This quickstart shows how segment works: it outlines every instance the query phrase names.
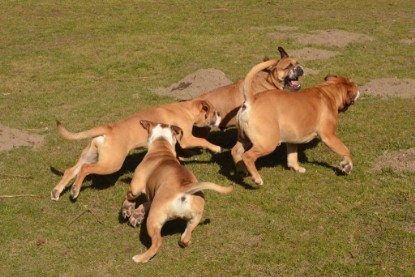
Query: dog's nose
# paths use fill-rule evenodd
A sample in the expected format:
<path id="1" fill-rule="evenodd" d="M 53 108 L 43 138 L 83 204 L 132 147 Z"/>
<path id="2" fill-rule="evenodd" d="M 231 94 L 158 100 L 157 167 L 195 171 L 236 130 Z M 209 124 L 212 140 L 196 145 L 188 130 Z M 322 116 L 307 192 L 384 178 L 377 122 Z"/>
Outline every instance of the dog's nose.
<path id="1" fill-rule="evenodd" d="M 296 68 L 295 71 L 297 76 L 302 76 L 304 73 L 304 71 L 300 66 Z"/>
<path id="2" fill-rule="evenodd" d="M 220 112 L 216 112 L 217 116 L 221 117 L 220 116 Z"/>

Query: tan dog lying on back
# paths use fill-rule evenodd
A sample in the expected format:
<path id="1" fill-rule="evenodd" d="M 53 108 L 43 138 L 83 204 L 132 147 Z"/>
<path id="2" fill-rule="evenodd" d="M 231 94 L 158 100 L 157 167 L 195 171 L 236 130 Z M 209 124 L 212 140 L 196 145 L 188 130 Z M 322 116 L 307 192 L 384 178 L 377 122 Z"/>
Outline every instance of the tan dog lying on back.
<path id="1" fill-rule="evenodd" d="M 57 128 L 60 135 L 67 139 L 76 140 L 88 138 L 92 138 L 91 142 L 83 151 L 77 163 L 72 167 L 66 170 L 61 180 L 51 192 L 51 200 L 58 200 L 61 193 L 65 188 L 71 179 L 77 176 L 71 190 L 71 195 L 73 199 L 77 198 L 82 183 L 85 177 L 90 174 L 110 174 L 118 171 L 122 166 L 124 161 L 130 150 L 146 146 L 148 135 L 147 131 L 138 122 L 141 120 L 153 120 L 179 126 L 183 131 L 183 137 L 181 141 L 181 147 L 185 149 L 190 148 L 199 147 L 206 148 L 214 152 L 221 152 L 221 147 L 213 144 L 202 138 L 197 138 L 192 135 L 192 129 L 194 125 L 202 127 L 206 126 L 213 127 L 217 127 L 221 119 L 210 102 L 206 100 L 195 99 L 195 100 L 182 102 L 178 103 L 166 104 L 136 113 L 128 117 L 110 125 L 102 125 L 83 132 L 75 133 L 67 131 L 58 121 Z"/>
<path id="2" fill-rule="evenodd" d="M 237 114 L 238 139 L 236 145 L 232 148 L 231 153 L 238 171 L 244 173 L 249 172 L 256 184 L 262 185 L 263 181 L 254 165 L 257 158 L 267 155 L 283 142 L 287 142 L 288 166 L 297 172 L 304 173 L 305 169 L 298 164 L 297 144 L 308 142 L 317 136 L 333 151 L 342 157 L 341 170 L 345 173 L 350 173 L 352 169 L 352 162 L 349 150 L 336 135 L 336 130 L 338 122 L 338 113 L 344 111 L 358 99 L 359 93 L 357 86 L 345 77 L 327 76 L 324 83 L 313 87 L 304 89 L 297 93 L 291 93 L 287 91 L 271 90 L 253 95 L 251 88 L 252 78 L 257 72 L 269 66 L 270 62 L 264 62 L 252 68 L 245 79 L 244 94 L 246 101 Z"/>
<path id="3" fill-rule="evenodd" d="M 300 88 L 300 84 L 298 80 L 304 73 L 303 69 L 299 64 L 297 60 L 289 56 L 285 50 L 281 47 L 277 47 L 280 54 L 280 60 L 271 60 L 275 62 L 269 64 L 269 66 L 256 73 L 252 81 L 251 89 L 254 94 L 263 91 L 273 89 L 286 89 L 294 91 L 298 91 Z M 210 101 L 214 106 L 216 111 L 219 112 L 222 118 L 219 128 L 224 129 L 236 125 L 236 115 L 240 107 L 244 103 L 243 90 L 243 85 L 244 81 L 241 80 L 236 83 L 214 89 L 199 96 L 195 99 L 204 99 Z"/>
<path id="4" fill-rule="evenodd" d="M 153 122 L 142 120 L 141 125 L 149 132 L 148 147 L 148 151 L 142 162 L 138 166 L 135 171 L 130 187 L 122 208 L 122 215 L 125 217 L 130 217 L 130 223 L 134 226 L 141 223 L 149 209 L 148 216 L 146 225 L 148 234 L 151 238 L 151 247 L 143 254 L 134 256 L 133 260 L 138 263 L 145 263 L 154 256 L 161 245 L 161 230 L 165 222 L 171 220 L 178 218 L 187 220 L 187 226 L 179 242 L 182 247 L 186 247 L 190 243 L 192 231 L 199 223 L 203 214 L 205 200 L 203 194 L 202 190 L 209 189 L 222 193 L 228 193 L 232 191 L 233 186 L 223 187 L 207 182 L 198 182 L 194 175 L 177 160 L 175 150 L 176 138 L 182 136 L 182 131 L 179 127 L 153 123 Z M 141 193 L 145 194 L 149 202 L 141 205 L 135 210 L 135 200 Z"/>

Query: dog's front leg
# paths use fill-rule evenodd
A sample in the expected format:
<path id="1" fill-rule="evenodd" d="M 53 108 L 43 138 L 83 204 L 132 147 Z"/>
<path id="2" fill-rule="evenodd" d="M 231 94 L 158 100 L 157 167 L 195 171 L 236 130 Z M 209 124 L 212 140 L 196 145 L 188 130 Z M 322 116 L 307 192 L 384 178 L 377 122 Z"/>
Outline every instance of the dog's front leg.
<path id="1" fill-rule="evenodd" d="M 351 173 L 353 166 L 350 154 L 350 152 L 348 149 L 338 137 L 334 134 L 335 135 L 327 136 L 321 136 L 323 142 L 333 151 L 342 157 L 343 157 L 343 159 L 340 164 L 340 167 L 341 171 L 347 174 Z"/>
<path id="2" fill-rule="evenodd" d="M 191 135 L 187 135 L 189 136 L 184 136 L 180 141 L 180 145 L 183 149 L 190 148 L 201 147 L 205 149 L 208 149 L 213 152 L 218 153 L 222 151 L 222 147 L 215 145 L 211 143 L 205 139 L 195 137 Z"/>
<path id="3" fill-rule="evenodd" d="M 125 199 L 121 208 L 121 215 L 125 218 L 129 218 L 133 213 L 135 209 L 136 202 L 135 201 L 137 197 L 141 194 L 145 194 L 146 180 L 146 178 L 144 174 L 145 170 L 146 169 L 141 167 L 143 166 L 138 165 L 135 171 L 132 179 L 126 196 L 125 195 Z"/>
<path id="4" fill-rule="evenodd" d="M 150 208 L 151 204 L 151 202 L 149 201 L 139 205 L 139 207 L 133 211 L 129 219 L 129 222 L 132 227 L 135 227 L 141 224 Z"/>
<path id="5" fill-rule="evenodd" d="M 294 144 L 286 143 L 287 153 L 287 163 L 288 167 L 298 173 L 303 173 L 307 170 L 305 168 L 300 166 L 298 162 L 298 148 L 297 144 Z"/>

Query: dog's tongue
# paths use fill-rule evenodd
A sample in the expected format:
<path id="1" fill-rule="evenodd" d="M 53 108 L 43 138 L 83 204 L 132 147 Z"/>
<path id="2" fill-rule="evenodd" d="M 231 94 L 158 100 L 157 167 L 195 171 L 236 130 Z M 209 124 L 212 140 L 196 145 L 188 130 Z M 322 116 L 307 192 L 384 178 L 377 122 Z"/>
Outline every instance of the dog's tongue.
<path id="1" fill-rule="evenodd" d="M 291 80 L 290 83 L 290 87 L 294 89 L 299 89 L 301 87 L 300 82 L 295 80 Z"/>

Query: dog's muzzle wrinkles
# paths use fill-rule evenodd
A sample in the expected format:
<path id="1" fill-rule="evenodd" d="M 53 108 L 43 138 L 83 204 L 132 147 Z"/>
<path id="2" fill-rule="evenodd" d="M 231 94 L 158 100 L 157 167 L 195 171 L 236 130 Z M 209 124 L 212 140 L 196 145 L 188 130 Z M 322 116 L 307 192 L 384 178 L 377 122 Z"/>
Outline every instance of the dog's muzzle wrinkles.
<path id="1" fill-rule="evenodd" d="M 299 77 L 303 76 L 304 72 L 303 68 L 302 67 L 298 65 L 291 70 L 285 81 L 285 85 L 291 90 L 293 91 L 297 91 L 301 89 L 301 85 L 299 81 L 298 82 Z"/>

